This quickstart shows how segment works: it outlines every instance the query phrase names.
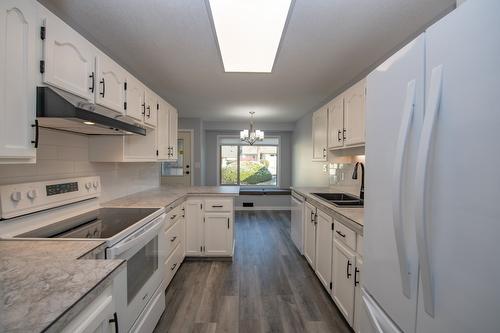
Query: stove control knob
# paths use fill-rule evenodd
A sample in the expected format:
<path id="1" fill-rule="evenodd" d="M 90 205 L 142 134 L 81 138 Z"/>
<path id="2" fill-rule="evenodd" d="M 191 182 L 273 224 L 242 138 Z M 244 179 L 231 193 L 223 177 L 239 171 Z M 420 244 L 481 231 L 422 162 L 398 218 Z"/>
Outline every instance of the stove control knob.
<path id="1" fill-rule="evenodd" d="M 94 181 L 93 184 L 94 189 L 97 189 L 99 185 L 98 181 Z"/>
<path id="2" fill-rule="evenodd" d="M 15 202 L 19 202 L 21 199 L 21 192 L 17 191 L 18 192 L 12 192 L 11 195 L 11 200 Z"/>
<path id="3" fill-rule="evenodd" d="M 91 182 L 87 182 L 85 185 L 86 189 L 89 190 L 91 189 L 92 185 L 92 183 Z"/>
<path id="4" fill-rule="evenodd" d="M 29 199 L 34 200 L 37 196 L 37 191 L 35 190 L 31 190 L 27 192 L 27 195 Z"/>

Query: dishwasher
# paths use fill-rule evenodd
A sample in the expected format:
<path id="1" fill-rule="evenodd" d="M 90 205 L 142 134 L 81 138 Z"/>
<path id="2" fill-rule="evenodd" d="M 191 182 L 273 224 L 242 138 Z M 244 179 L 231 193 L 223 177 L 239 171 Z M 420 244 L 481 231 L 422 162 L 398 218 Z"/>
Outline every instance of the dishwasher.
<path id="1" fill-rule="evenodd" d="M 291 238 L 298 250 L 303 254 L 303 248 L 304 222 L 303 216 L 304 212 L 304 198 L 295 192 L 292 192 L 291 199 Z"/>

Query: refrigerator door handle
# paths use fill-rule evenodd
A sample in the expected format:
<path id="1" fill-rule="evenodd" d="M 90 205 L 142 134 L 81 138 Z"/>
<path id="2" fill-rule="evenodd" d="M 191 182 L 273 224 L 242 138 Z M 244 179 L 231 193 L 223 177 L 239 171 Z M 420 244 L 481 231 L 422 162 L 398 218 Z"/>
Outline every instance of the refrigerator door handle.
<path id="1" fill-rule="evenodd" d="M 400 274 L 403 294 L 409 299 L 411 295 L 410 276 L 411 275 L 409 262 L 406 250 L 405 241 L 402 212 L 401 208 L 402 202 L 401 198 L 402 190 L 402 178 L 405 154 L 410 130 L 413 117 L 416 94 L 416 80 L 411 80 L 407 85 L 403 114 L 397 142 L 393 175 L 392 194 L 392 202 L 393 224 L 395 236 L 396 246 L 399 262 Z"/>
<path id="2" fill-rule="evenodd" d="M 426 191 L 428 164 L 434 129 L 438 116 L 440 105 L 442 89 L 442 64 L 432 69 L 429 90 L 428 98 L 425 110 L 425 114 L 418 151 L 415 182 L 416 196 L 415 205 L 417 246 L 419 259 L 424 305 L 425 311 L 432 317 L 434 317 L 434 294 L 431 268 L 430 264 L 429 243 L 426 230 L 427 226 L 426 215 Z"/>

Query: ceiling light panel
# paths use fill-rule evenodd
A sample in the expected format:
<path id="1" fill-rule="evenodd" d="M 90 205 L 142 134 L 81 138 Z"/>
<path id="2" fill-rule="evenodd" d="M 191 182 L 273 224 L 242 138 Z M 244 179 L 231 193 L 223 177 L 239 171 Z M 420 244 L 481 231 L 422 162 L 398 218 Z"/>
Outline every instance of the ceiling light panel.
<path id="1" fill-rule="evenodd" d="M 223 63 L 226 72 L 254 72 L 271 73 L 292 0 L 209 0 L 213 20 Z"/>

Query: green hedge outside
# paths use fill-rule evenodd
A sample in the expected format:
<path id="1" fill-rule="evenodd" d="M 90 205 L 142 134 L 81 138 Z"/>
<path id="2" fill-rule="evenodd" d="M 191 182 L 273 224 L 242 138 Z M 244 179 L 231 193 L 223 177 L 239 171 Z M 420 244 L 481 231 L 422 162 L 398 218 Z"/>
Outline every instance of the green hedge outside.
<path id="1" fill-rule="evenodd" d="M 251 161 L 242 161 L 240 164 L 240 176 L 242 184 L 256 185 L 260 183 L 268 181 L 272 179 L 272 175 L 268 169 L 265 164 L 259 162 Z M 222 184 L 237 184 L 237 167 L 236 163 L 232 163 L 222 169 Z"/>

